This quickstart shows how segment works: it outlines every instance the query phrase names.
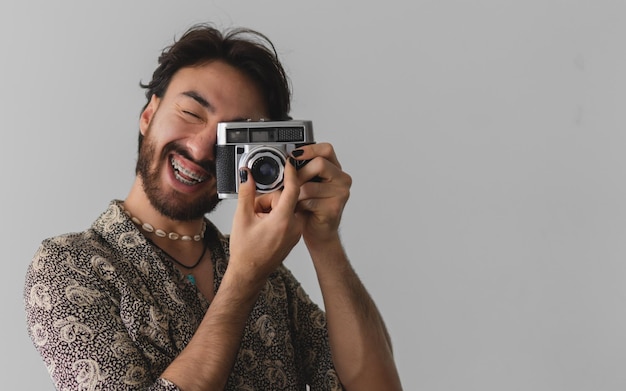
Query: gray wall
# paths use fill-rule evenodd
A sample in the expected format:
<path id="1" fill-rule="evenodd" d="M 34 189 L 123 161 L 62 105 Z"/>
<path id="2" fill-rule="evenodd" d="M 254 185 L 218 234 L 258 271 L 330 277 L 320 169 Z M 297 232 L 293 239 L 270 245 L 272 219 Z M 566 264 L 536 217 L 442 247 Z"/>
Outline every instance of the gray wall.
<path id="1" fill-rule="evenodd" d="M 294 117 L 314 120 L 317 139 L 332 142 L 354 182 L 352 196 L 344 216 L 342 234 L 353 263 L 381 309 L 393 337 L 399 370 L 406 390 L 626 390 L 626 184 L 626 132 L 626 2 L 602 0 L 456 1 L 196 1 L 65 1 L 3 2 L 0 6 L 0 123 L 3 155 L 1 237 L 5 266 L 1 274 L 3 350 L 0 359 L 2 389 L 52 390 L 46 370 L 27 337 L 21 299 L 24 271 L 43 237 L 86 228 L 113 198 L 125 198 L 133 176 L 138 115 L 144 100 L 138 81 L 149 79 L 161 49 L 193 22 L 210 20 L 221 26 L 241 25 L 260 29 L 275 41 L 294 84 Z M 313 271 L 301 246 L 286 261 L 315 299 L 320 299 Z M 228 232 L 233 203 L 221 206 L 212 219 Z"/>

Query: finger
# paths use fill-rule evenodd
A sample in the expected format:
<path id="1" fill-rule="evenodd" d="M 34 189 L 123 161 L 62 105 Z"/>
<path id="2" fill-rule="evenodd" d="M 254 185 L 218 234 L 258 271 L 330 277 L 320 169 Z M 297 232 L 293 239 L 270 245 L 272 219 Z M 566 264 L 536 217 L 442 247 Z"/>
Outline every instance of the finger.
<path id="1" fill-rule="evenodd" d="M 327 159 L 319 157 L 312 160 L 307 164 L 298 170 L 298 176 L 302 184 L 309 182 L 331 182 L 335 181 L 335 178 L 341 178 L 345 174 L 340 167 L 332 163 Z"/>
<path id="2" fill-rule="evenodd" d="M 267 213 L 271 211 L 275 207 L 280 196 L 280 190 L 269 193 L 261 194 L 257 194 L 255 200 L 255 211 L 262 213 Z"/>
<path id="3" fill-rule="evenodd" d="M 297 161 L 309 160 L 313 159 L 317 157 L 322 157 L 328 160 L 333 164 L 340 168 L 341 166 L 336 155 L 334 148 L 331 144 L 327 143 L 319 143 L 315 144 L 311 144 L 300 147 L 292 151 L 292 155 Z"/>
<path id="4" fill-rule="evenodd" d="M 236 211 L 236 213 L 240 213 L 249 214 L 254 212 L 256 192 L 256 184 L 250 171 L 248 168 L 241 168 L 239 171 L 239 179 L 240 181 L 238 195 L 238 201 Z"/>
<path id="5" fill-rule="evenodd" d="M 281 193 L 280 198 L 276 203 L 275 208 L 279 208 L 290 213 L 294 211 L 298 198 L 300 190 L 299 182 L 296 170 L 294 166 L 290 161 L 284 168 L 283 185 L 283 189 Z"/>
<path id="6" fill-rule="evenodd" d="M 303 169 L 300 174 L 307 176 L 315 175 L 322 180 L 318 181 L 310 181 L 303 183 L 300 189 L 299 200 L 311 199 L 315 198 L 319 199 L 336 197 L 341 198 L 348 198 L 352 184 L 352 177 L 347 173 L 342 171 L 335 166 L 327 163 L 322 165 L 323 167 L 319 168 L 314 166 L 310 167 L 310 173 L 308 173 Z M 309 170 L 308 166 L 305 170 Z"/>

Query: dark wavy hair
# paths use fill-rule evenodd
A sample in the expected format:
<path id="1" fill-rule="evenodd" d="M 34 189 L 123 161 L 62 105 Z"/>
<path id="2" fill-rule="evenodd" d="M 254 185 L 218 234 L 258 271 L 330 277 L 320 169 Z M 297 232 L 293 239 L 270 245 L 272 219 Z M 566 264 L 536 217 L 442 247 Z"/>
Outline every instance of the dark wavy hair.
<path id="1" fill-rule="evenodd" d="M 163 50 L 158 60 L 159 65 L 153 73 L 151 81 L 147 84 L 140 82 L 140 87 L 146 89 L 145 94 L 147 102 L 143 109 L 147 107 L 152 96 L 163 97 L 174 74 L 182 68 L 200 65 L 217 60 L 221 60 L 237 69 L 247 76 L 256 83 L 266 102 L 271 120 L 281 120 L 292 119 L 289 115 L 291 95 L 290 83 L 273 44 L 267 36 L 254 30 L 246 28 L 234 28 L 221 31 L 209 24 L 201 23 L 192 26 L 175 42 Z M 139 148 L 144 136 L 139 131 Z"/>

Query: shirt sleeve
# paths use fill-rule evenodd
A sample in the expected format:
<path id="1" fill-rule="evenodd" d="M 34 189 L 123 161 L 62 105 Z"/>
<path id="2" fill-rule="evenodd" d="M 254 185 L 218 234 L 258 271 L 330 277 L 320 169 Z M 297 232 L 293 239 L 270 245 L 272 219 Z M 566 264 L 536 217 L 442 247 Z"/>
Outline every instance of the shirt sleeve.
<path id="1" fill-rule="evenodd" d="M 302 286 L 284 265 L 282 269 L 289 300 L 289 304 L 295 338 L 294 345 L 296 356 L 302 358 L 302 367 L 311 390 L 323 390 L 338 391 L 343 389 L 334 367 L 329 343 L 325 312 L 316 304 L 310 298 Z"/>
<path id="2" fill-rule="evenodd" d="M 86 267 L 94 256 L 81 249 L 66 245 L 60 240 L 49 240 L 44 242 L 35 255 L 27 271 L 24 292 L 24 302 L 29 336 L 40 354 L 57 390 L 64 390 L 179 390 L 174 384 L 158 377 L 160 373 L 154 373 L 155 369 L 151 368 L 150 361 L 130 338 L 119 311 L 119 298 L 107 290 L 106 280 Z"/>

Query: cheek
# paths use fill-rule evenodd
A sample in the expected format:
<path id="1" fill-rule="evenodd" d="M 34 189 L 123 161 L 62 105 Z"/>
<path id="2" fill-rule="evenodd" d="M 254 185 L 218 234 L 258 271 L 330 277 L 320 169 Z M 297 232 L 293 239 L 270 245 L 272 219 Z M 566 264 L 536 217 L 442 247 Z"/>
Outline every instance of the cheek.
<path id="1" fill-rule="evenodd" d="M 156 119 L 158 120 L 153 120 L 147 128 L 145 134 L 144 132 L 144 137 L 149 138 L 151 141 L 157 148 L 166 144 L 179 137 L 180 137 L 179 133 L 182 133 L 177 129 L 181 129 L 179 125 L 175 123 L 170 123 L 173 121 L 165 121 Z"/>
<path id="2" fill-rule="evenodd" d="M 180 138 L 193 133 L 203 126 L 202 122 L 199 120 L 195 120 L 184 117 L 181 113 L 173 113 L 165 118 L 161 118 L 156 122 L 159 130 L 162 134 L 172 138 Z"/>
<path id="3" fill-rule="evenodd" d="M 164 150 L 167 144 L 163 139 L 159 137 L 159 131 L 154 127 L 149 127 L 144 137 L 141 148 L 140 154 L 144 161 L 145 162 L 150 161 L 154 164 L 158 164 L 158 160 L 163 156 Z"/>

